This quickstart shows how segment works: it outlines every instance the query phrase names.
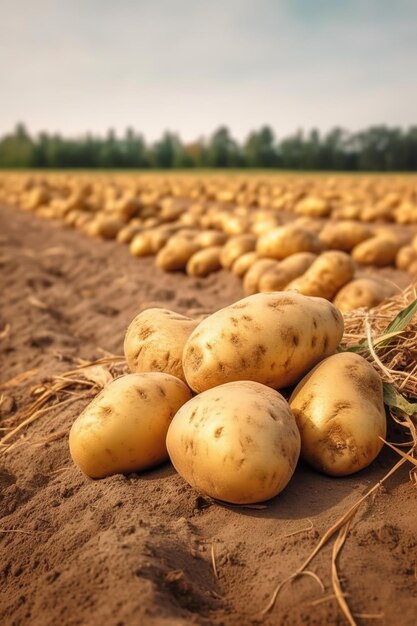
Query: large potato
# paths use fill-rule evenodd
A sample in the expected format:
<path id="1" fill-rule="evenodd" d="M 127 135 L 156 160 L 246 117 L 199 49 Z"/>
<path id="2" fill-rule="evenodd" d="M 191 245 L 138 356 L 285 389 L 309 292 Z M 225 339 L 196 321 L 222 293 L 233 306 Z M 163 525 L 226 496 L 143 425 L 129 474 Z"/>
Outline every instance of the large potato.
<path id="1" fill-rule="evenodd" d="M 347 253 L 339 251 L 329 251 L 320 255 L 303 275 L 290 282 L 286 287 L 287 290 L 294 290 L 304 295 L 309 296 L 320 297 L 332 300 L 341 287 L 342 287 L 353 278 L 355 269 L 354 263 L 351 258 Z"/>
<path id="2" fill-rule="evenodd" d="M 343 312 L 352 311 L 359 308 L 365 308 L 369 309 L 374 307 L 381 303 L 384 299 L 393 295 L 398 292 L 393 284 L 382 279 L 367 277 L 362 277 L 351 281 L 344 286 L 337 294 L 333 301 L 334 305 Z"/>
<path id="3" fill-rule="evenodd" d="M 192 331 L 196 328 L 197 322 L 188 317 L 166 309 L 152 308 L 143 311 L 134 318 L 127 330 L 124 342 L 124 351 L 129 368 L 133 372 L 147 372 L 156 371 L 168 373 L 185 381 L 182 365 L 182 355 L 185 344 Z"/>
<path id="4" fill-rule="evenodd" d="M 299 252 L 309 252 L 318 253 L 322 250 L 323 246 L 316 234 L 306 229 L 296 225 L 291 224 L 285 226 L 279 227 L 260 236 L 257 243 L 256 250 L 259 256 L 272 258 L 280 260 Z"/>
<path id="5" fill-rule="evenodd" d="M 180 475 L 197 490 L 212 497 L 231 503 L 240 504 L 260 502 L 275 496 L 284 489 L 294 472 L 300 452 L 300 436 L 293 416 L 286 401 L 278 392 L 258 383 L 248 381 L 227 383 L 207 391 L 191 400 L 180 409 L 172 421 L 167 434 L 167 447 L 172 463 Z"/>
<path id="6" fill-rule="evenodd" d="M 301 453 L 304 459 L 317 469 L 333 476 L 341 476 L 351 474 L 364 468 L 376 458 L 383 444 L 379 437 L 386 438 L 386 420 L 383 399 L 383 392 L 381 379 L 372 366 L 359 355 L 346 352 L 331 356 L 320 363 L 300 382 L 290 397 L 290 406 L 296 418 L 301 436 Z"/>
<path id="7" fill-rule="evenodd" d="M 401 243 L 393 238 L 380 236 L 379 235 L 364 241 L 353 248 L 352 253 L 352 258 L 361 265 L 372 265 L 382 267 L 390 265 L 395 263 L 396 256 L 401 246 Z"/>
<path id="8" fill-rule="evenodd" d="M 117 473 L 127 473 L 146 469 L 162 462 L 168 458 L 166 447 L 166 434 L 171 420 L 179 408 L 191 398 L 190 391 L 182 381 L 168 374 L 151 372 L 153 373 L 131 374 L 118 378 L 105 387 L 72 424 L 69 439 L 70 452 L 74 462 L 84 473 L 93 478 L 100 478 Z"/>
<path id="9" fill-rule="evenodd" d="M 280 262 L 274 267 L 261 275 L 258 286 L 260 292 L 280 291 L 284 289 L 289 282 L 305 273 L 318 256 L 313 253 L 307 252 L 301 252 L 290 256 Z"/>
<path id="10" fill-rule="evenodd" d="M 202 321 L 192 333 L 186 343 L 183 354 L 183 368 L 187 382 L 195 391 L 200 392 L 227 382 L 239 380 L 253 380 L 275 388 L 282 388 L 295 382 L 321 359 L 333 353 L 339 344 L 343 333 L 343 319 L 339 311 L 327 301 L 319 298 L 310 298 L 294 293 L 276 293 L 252 295 L 215 313 Z"/>

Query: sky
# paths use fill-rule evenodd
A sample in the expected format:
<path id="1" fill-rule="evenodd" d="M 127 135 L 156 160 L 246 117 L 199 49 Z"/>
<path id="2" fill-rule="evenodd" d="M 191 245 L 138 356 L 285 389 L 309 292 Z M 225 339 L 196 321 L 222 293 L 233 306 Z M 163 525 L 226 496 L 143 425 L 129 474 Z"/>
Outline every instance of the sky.
<path id="1" fill-rule="evenodd" d="M 406 127 L 417 122 L 417 0 L 40 0 L 0 0 L 0 135 L 10 130 L 21 120 L 33 134 L 43 130 L 76 136 L 89 132 L 103 135 L 110 127 L 121 133 L 129 126 L 141 131 L 148 140 L 154 140 L 168 129 L 178 133 L 186 142 L 207 135 L 224 123 L 240 141 L 252 130 L 268 122 L 280 138 L 301 128 L 325 131 L 337 125 L 354 131 L 372 125 L 382 123 Z"/>

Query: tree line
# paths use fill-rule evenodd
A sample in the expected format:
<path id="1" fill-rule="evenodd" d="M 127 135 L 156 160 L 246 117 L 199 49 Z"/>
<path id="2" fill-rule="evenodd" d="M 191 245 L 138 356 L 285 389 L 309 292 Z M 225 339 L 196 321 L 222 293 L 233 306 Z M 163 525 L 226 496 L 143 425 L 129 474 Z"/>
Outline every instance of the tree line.
<path id="1" fill-rule="evenodd" d="M 0 168 L 73 168 L 122 169 L 246 168 L 303 170 L 368 171 L 417 171 L 417 125 L 406 129 L 381 125 L 352 133 L 338 127 L 322 135 L 317 129 L 307 132 L 300 131 L 278 140 L 269 126 L 265 126 L 249 134 L 245 141 L 240 143 L 233 138 L 228 128 L 224 126 L 220 127 L 207 139 L 200 139 L 191 143 L 183 143 L 177 134 L 166 131 L 159 140 L 148 145 L 143 135 L 130 128 L 120 137 L 111 129 L 104 138 L 89 134 L 74 139 L 44 132 L 32 137 L 21 122 L 14 130 L 0 139 Z"/>

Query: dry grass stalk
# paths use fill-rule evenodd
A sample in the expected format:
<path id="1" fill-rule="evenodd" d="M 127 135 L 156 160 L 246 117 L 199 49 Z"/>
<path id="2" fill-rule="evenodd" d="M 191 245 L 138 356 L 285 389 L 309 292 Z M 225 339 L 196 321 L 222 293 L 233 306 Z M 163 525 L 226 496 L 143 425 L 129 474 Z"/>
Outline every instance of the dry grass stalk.
<path id="1" fill-rule="evenodd" d="M 368 352 L 364 344 L 364 350 L 359 353 L 372 362 L 377 363 L 379 371 L 383 380 L 394 383 L 407 397 L 417 399 L 417 315 L 412 318 L 405 329 L 400 332 L 385 333 L 387 326 L 399 313 L 417 299 L 417 284 L 411 286 L 400 294 L 388 299 L 371 311 L 358 310 L 344 314 L 345 323 L 344 346 L 349 347 L 361 340 L 372 337 L 372 341 L 368 343 L 372 351 Z"/>
<path id="2" fill-rule="evenodd" d="M 349 531 L 352 520 L 352 517 L 340 529 L 333 547 L 331 572 L 332 576 L 332 585 L 338 603 L 350 626 L 357 626 L 356 622 L 349 608 L 343 592 L 338 574 L 337 565 L 337 559 L 342 548 L 346 540 L 347 535 Z"/>
<path id="3" fill-rule="evenodd" d="M 114 356 L 106 356 L 93 362 L 79 360 L 80 366 L 63 374 L 53 377 L 50 382 L 37 385 L 32 389 L 32 395 L 38 396 L 28 409 L 24 411 L 17 417 L 18 423 L 5 434 L 0 442 L 0 453 L 7 453 L 14 449 L 19 442 L 15 439 L 24 429 L 45 414 L 59 407 L 65 406 L 84 398 L 93 391 L 97 392 L 113 379 L 123 373 L 124 363 L 122 357 Z M 9 386 L 18 384 L 33 374 L 36 370 L 31 370 L 5 383 Z M 53 434 L 42 441 L 43 444 L 63 436 L 61 432 L 59 436 Z"/>
<path id="4" fill-rule="evenodd" d="M 216 579 L 218 579 L 218 572 L 216 563 L 215 548 L 213 542 L 211 545 L 211 558 L 213 571 Z"/>

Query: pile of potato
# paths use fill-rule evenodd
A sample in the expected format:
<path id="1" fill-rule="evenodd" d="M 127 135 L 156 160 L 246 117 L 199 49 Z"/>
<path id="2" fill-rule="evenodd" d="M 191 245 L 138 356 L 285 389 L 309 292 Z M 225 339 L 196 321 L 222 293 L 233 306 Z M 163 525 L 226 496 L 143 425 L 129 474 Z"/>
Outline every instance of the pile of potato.
<path id="1" fill-rule="evenodd" d="M 186 175 L 26 174 L 2 174 L 0 178 L 0 200 L 32 212 L 41 217 L 57 219 L 93 237 L 116 240 L 129 246 L 131 254 L 138 257 L 154 256 L 157 267 L 164 271 L 185 271 L 189 276 L 204 277 L 221 269 L 226 269 L 242 279 L 245 294 L 296 289 L 300 293 L 328 298 L 344 311 L 375 306 L 396 290 L 386 279 L 363 277 L 363 268 L 393 266 L 417 278 L 417 186 L 413 177 L 367 177 L 249 176 Z"/>
<path id="2" fill-rule="evenodd" d="M 72 426 L 69 441 L 72 459 L 89 477 L 100 478 L 116 473 L 140 472 L 169 459 L 182 477 L 200 493 L 229 503 L 244 504 L 260 502 L 278 495 L 289 482 L 301 457 L 314 468 L 333 476 L 345 476 L 361 470 L 374 460 L 381 449 L 387 431 L 381 380 L 371 365 L 357 354 L 338 351 L 344 328 L 342 313 L 326 299 L 289 292 L 254 294 L 218 311 L 199 322 L 166 309 L 151 309 L 141 312 L 130 324 L 125 337 L 124 350 L 131 373 L 114 380 L 87 406 Z"/>

